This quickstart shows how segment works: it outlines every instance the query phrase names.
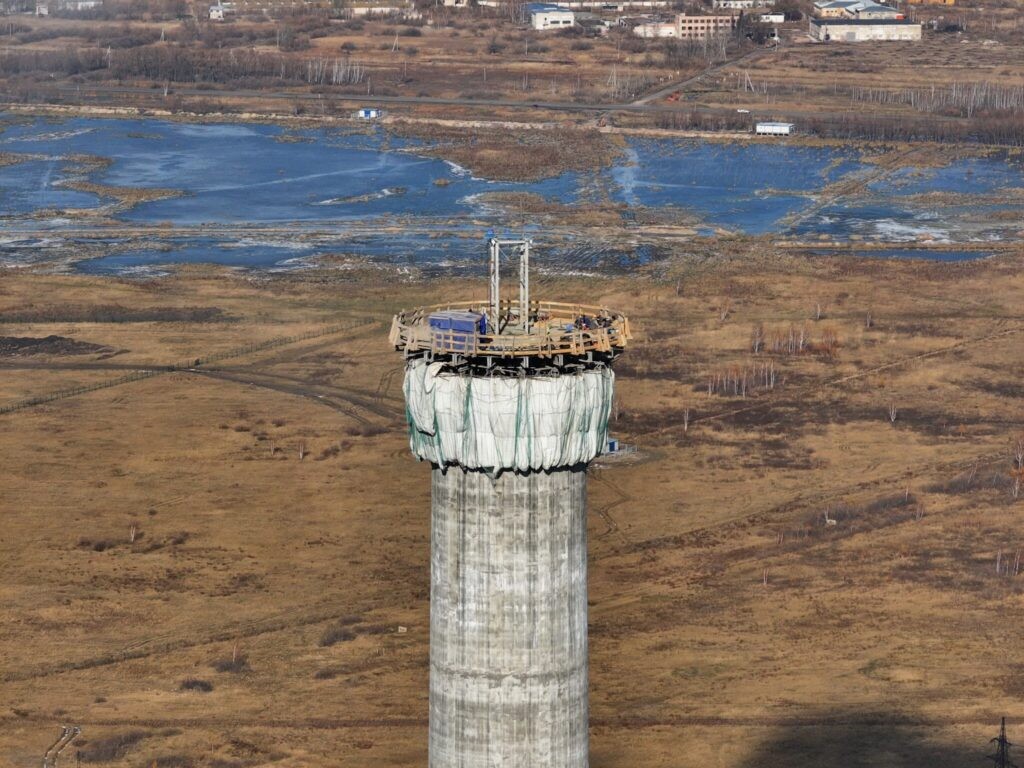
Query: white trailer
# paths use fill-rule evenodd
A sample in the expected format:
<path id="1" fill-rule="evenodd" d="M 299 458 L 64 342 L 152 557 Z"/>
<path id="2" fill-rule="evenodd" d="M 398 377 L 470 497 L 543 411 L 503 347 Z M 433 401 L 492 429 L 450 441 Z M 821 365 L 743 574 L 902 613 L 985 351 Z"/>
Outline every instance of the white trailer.
<path id="1" fill-rule="evenodd" d="M 755 126 L 755 132 L 757 135 L 780 136 L 787 136 L 792 134 L 794 124 L 781 122 L 757 122 Z"/>

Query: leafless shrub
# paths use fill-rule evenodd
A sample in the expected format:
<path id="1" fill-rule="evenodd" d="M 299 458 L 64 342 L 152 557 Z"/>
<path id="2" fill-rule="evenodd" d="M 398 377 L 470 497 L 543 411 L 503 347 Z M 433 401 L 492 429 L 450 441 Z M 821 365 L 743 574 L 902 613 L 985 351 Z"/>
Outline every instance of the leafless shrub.
<path id="1" fill-rule="evenodd" d="M 224 673 L 240 673 L 248 670 L 249 666 L 246 655 L 240 653 L 237 644 L 233 647 L 231 656 L 227 658 L 215 660 L 211 665 L 217 672 Z"/>
<path id="2" fill-rule="evenodd" d="M 775 389 L 777 378 L 774 360 L 768 360 L 763 362 L 740 366 L 736 365 L 726 367 L 712 371 L 708 376 L 706 383 L 707 395 L 716 394 L 722 396 L 745 397 L 758 391 Z"/>
<path id="3" fill-rule="evenodd" d="M 96 552 L 103 552 L 109 549 L 116 547 L 123 542 L 111 539 L 99 539 L 95 540 L 87 537 L 80 537 L 77 544 L 79 548 L 90 549 Z"/>
<path id="4" fill-rule="evenodd" d="M 352 626 L 361 622 L 361 617 L 354 615 L 349 615 L 336 620 L 332 625 L 326 628 L 319 641 L 320 647 L 328 647 L 340 642 L 348 642 L 354 640 L 357 636 L 354 630 L 351 629 Z"/>
<path id="5" fill-rule="evenodd" d="M 211 692 L 214 688 L 213 684 L 208 681 L 196 678 L 186 678 L 179 684 L 179 689 L 183 691 L 195 691 L 205 693 Z"/>
<path id="6" fill-rule="evenodd" d="M 150 768 L 190 768 L 195 765 L 194 760 L 184 755 L 176 754 L 162 755 L 155 758 L 150 765 Z"/>
<path id="7" fill-rule="evenodd" d="M 131 749 L 149 735 L 145 731 L 133 730 L 127 732 L 100 738 L 79 741 L 78 755 L 83 763 L 101 763 L 112 762 L 123 759 Z"/>
<path id="8" fill-rule="evenodd" d="M 732 310 L 732 300 L 729 298 L 725 298 L 718 309 L 719 318 L 721 322 L 725 322 Z"/>
<path id="9" fill-rule="evenodd" d="M 371 437 L 385 433 L 387 429 L 378 425 L 366 423 L 363 423 L 350 426 L 345 432 L 351 436 Z"/>
<path id="10" fill-rule="evenodd" d="M 349 642 L 355 640 L 357 635 L 352 629 L 345 627 L 333 626 L 327 628 L 321 636 L 318 644 L 321 647 L 329 647 L 341 642 Z"/>
<path id="11" fill-rule="evenodd" d="M 340 454 L 341 450 L 340 446 L 338 444 L 334 444 L 322 450 L 315 460 L 320 461 L 335 457 Z"/>
<path id="12" fill-rule="evenodd" d="M 998 550 L 995 560 L 994 567 L 996 575 L 1012 576 L 1013 577 L 1019 575 L 1021 564 L 1021 548 L 1016 548 L 1012 556 L 1007 552 L 1005 556 L 1002 549 Z"/>
<path id="13" fill-rule="evenodd" d="M 820 342 L 817 348 L 825 357 L 834 358 L 840 345 L 839 335 L 835 328 L 829 326 L 822 329 Z"/>
<path id="14" fill-rule="evenodd" d="M 808 329 L 804 326 L 790 325 L 787 329 L 775 330 L 769 335 L 768 345 L 771 351 L 778 354 L 801 354 L 807 351 L 810 341 Z"/>
<path id="15" fill-rule="evenodd" d="M 927 492 L 954 495 L 963 494 L 978 490 L 1012 490 L 1013 478 L 1004 472 L 991 470 L 982 472 L 975 466 L 968 470 L 962 472 L 947 480 L 936 482 L 926 487 Z"/>

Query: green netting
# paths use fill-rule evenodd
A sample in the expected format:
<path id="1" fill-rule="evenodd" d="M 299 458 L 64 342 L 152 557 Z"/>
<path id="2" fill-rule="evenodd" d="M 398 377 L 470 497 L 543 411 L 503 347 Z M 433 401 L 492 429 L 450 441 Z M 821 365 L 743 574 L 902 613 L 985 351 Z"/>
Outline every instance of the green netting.
<path id="1" fill-rule="evenodd" d="M 417 359 L 408 363 L 404 385 L 412 451 L 419 457 L 441 465 L 452 464 L 491 470 L 539 470 L 584 463 L 596 457 L 606 446 L 615 375 L 607 368 L 548 377 L 473 377 L 442 373 L 442 366 Z"/>

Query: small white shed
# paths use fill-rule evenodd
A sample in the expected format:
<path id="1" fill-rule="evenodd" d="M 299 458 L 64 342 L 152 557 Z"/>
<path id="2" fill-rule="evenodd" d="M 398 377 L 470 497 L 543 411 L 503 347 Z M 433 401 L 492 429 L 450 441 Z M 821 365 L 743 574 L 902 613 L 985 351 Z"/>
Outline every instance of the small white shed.
<path id="1" fill-rule="evenodd" d="M 782 122 L 757 122 L 755 126 L 755 133 L 758 135 L 783 136 L 791 135 L 795 124 Z"/>

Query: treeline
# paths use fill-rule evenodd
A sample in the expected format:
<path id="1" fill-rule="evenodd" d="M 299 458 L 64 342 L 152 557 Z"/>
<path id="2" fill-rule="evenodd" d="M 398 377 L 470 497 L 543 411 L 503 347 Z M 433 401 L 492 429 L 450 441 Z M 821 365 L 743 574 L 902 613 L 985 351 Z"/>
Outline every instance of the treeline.
<path id="1" fill-rule="evenodd" d="M 857 113 L 847 113 L 839 115 L 801 117 L 797 122 L 799 132 L 828 138 L 861 139 L 884 141 L 923 141 L 977 143 L 1017 146 L 1024 146 L 1024 126 L 1019 115 L 979 116 L 959 120 L 909 117 L 875 116 Z M 711 114 L 681 111 L 660 113 L 657 118 L 657 126 L 665 129 L 751 132 L 753 127 L 749 116 L 729 113 Z"/>
<path id="2" fill-rule="evenodd" d="M 919 111 L 973 117 L 977 115 L 1004 112 L 1024 112 L 1024 86 L 1006 86 L 987 82 L 953 83 L 948 85 L 914 89 L 914 88 L 896 90 L 855 86 L 848 88 L 850 100 L 888 105 L 907 105 Z"/>
<path id="3" fill-rule="evenodd" d="M 84 20 L 115 20 L 164 21 L 180 18 L 189 12 L 187 0 L 106 0 L 102 4 L 94 8 L 80 11 L 72 11 L 51 6 L 51 15 Z"/>
<path id="4" fill-rule="evenodd" d="M 7 50 L 0 53 L 0 74 L 9 76 L 39 73 L 57 73 L 67 76 L 101 72 L 104 79 L 146 79 L 161 82 L 227 84 L 240 84 L 271 80 L 277 83 L 315 85 L 353 85 L 365 81 L 366 67 L 350 58 L 297 58 L 247 50 L 212 51 L 169 46 L 122 49 L 74 48 L 59 50 Z"/>
<path id="5" fill-rule="evenodd" d="M 829 138 L 859 138 L 873 140 L 958 142 L 1024 146 L 1024 123 L 1019 116 L 978 116 L 969 119 L 953 120 L 937 120 L 932 118 L 885 117 L 849 113 L 836 117 L 817 117 L 801 118 L 798 128 L 802 131 Z"/>

